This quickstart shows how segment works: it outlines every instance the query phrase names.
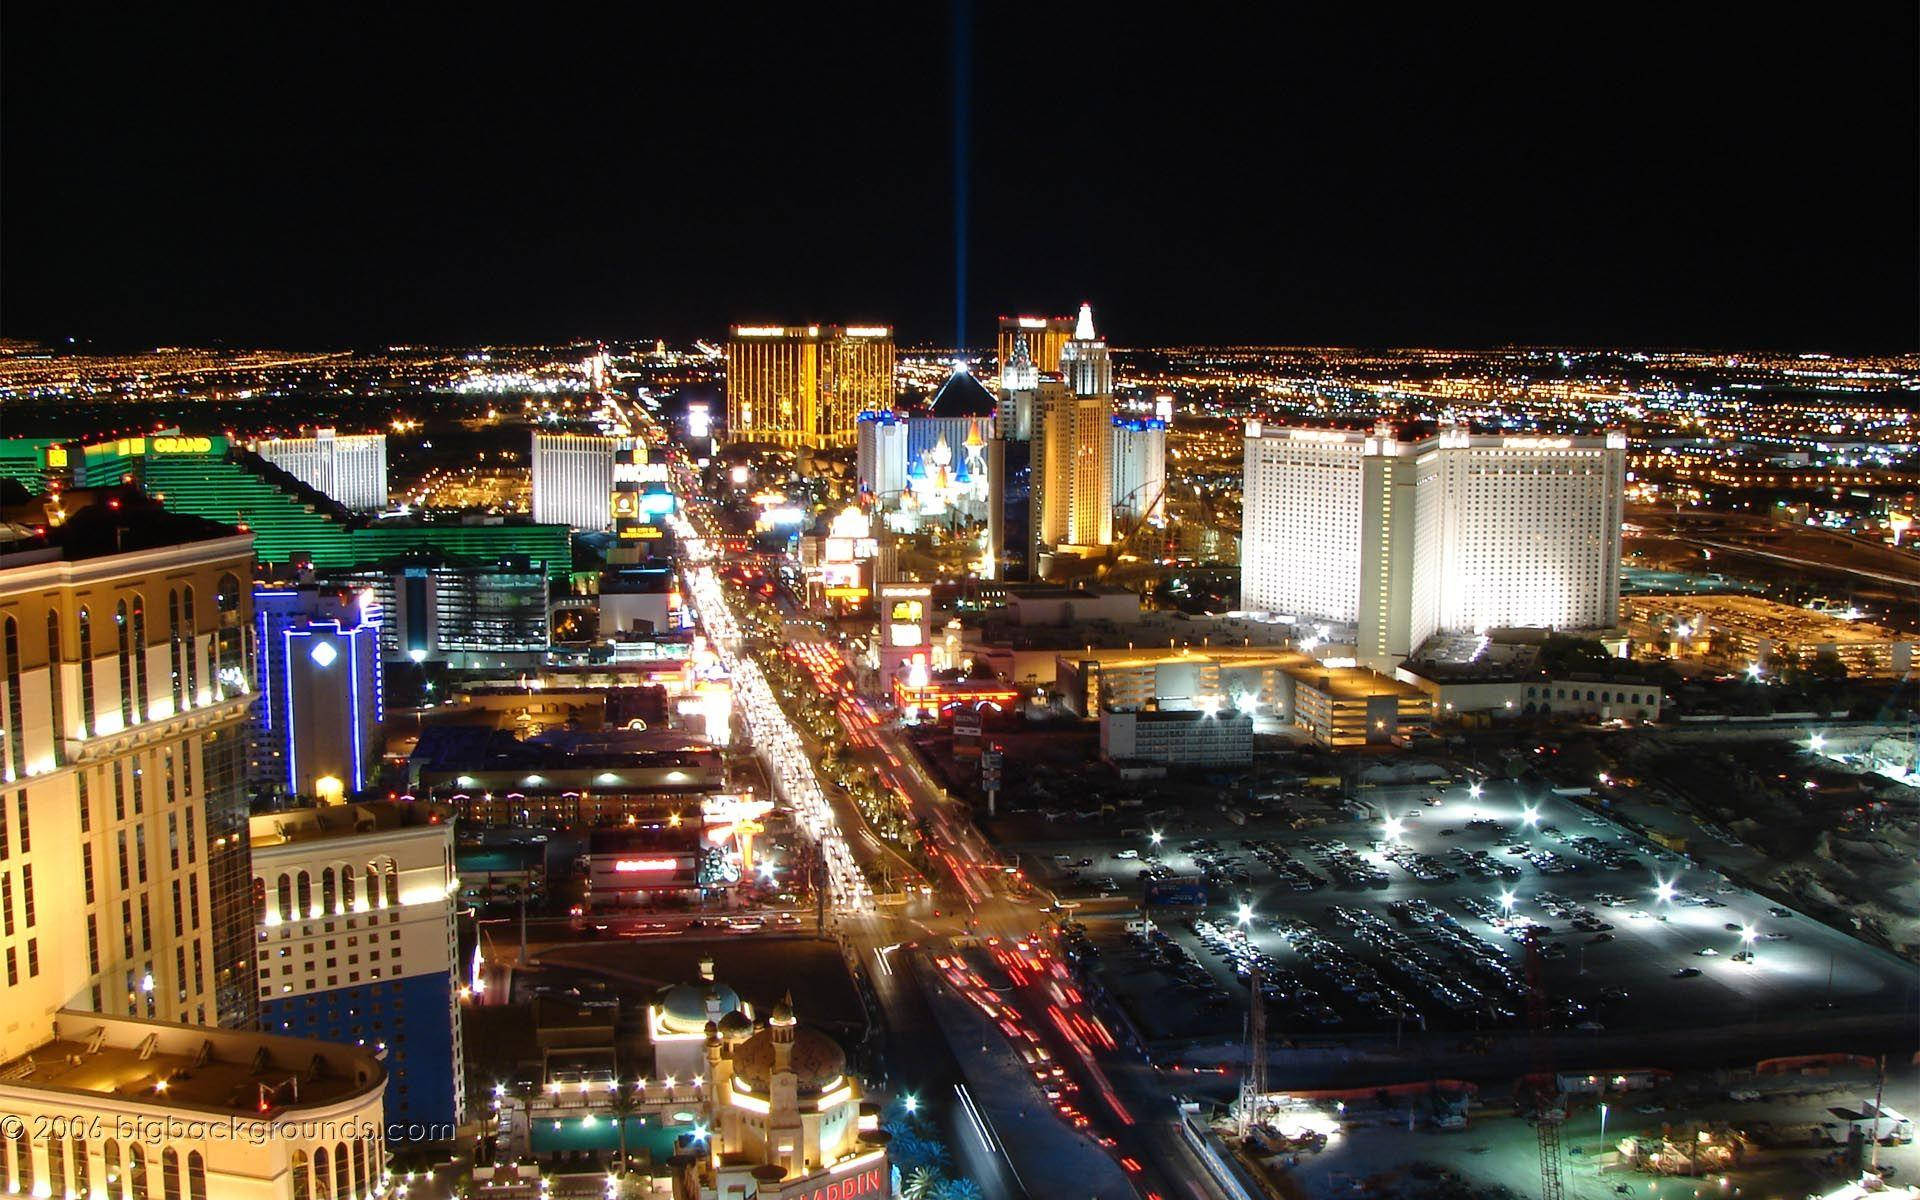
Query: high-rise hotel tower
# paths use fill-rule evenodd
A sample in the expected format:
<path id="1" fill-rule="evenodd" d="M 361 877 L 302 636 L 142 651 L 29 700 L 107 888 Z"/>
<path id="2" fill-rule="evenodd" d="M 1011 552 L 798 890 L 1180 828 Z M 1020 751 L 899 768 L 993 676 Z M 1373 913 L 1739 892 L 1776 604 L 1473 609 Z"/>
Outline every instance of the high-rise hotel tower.
<path id="1" fill-rule="evenodd" d="M 891 326 L 762 326 L 736 325 L 731 329 L 727 349 L 727 437 L 730 442 L 757 442 L 789 447 L 834 448 L 855 445 L 859 413 L 893 409 L 895 352 Z"/>
<path id="2" fill-rule="evenodd" d="M 1111 365 L 1106 343 L 1096 336 L 1090 306 L 1082 304 L 1073 336 L 1061 345 L 1060 364 L 1064 387 L 1041 388 L 1033 412 L 1032 476 L 1036 516 L 1032 533 L 1036 545 L 1052 548 L 1093 548 L 1112 542 L 1112 400 Z"/>
<path id="3" fill-rule="evenodd" d="M 1459 426 L 1406 442 L 1384 423 L 1369 431 L 1269 427 L 1250 420 L 1245 433 L 1242 608 L 1355 624 L 1360 662 L 1385 670 L 1407 657 L 1435 632 L 1471 632 L 1500 627 L 1603 628 L 1616 623 L 1626 443 L 1621 433 L 1590 437 L 1476 435 Z"/>

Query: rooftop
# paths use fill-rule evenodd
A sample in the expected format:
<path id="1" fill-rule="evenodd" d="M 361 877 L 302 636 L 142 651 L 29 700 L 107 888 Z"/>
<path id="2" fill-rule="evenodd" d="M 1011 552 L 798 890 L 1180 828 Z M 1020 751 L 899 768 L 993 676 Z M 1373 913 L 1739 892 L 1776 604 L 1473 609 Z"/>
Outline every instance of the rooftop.
<path id="1" fill-rule="evenodd" d="M 169 511 L 139 487 L 123 486 L 41 494 L 0 513 L 0 566 L 46 561 L 75 561 L 241 535 L 239 529 L 212 521 Z"/>
<path id="2" fill-rule="evenodd" d="M 437 805 L 421 802 L 375 801 L 315 807 L 296 808 L 254 815 L 250 819 L 250 842 L 255 848 L 346 837 L 413 827 L 444 826 L 451 824 L 451 810 Z"/>
<path id="3" fill-rule="evenodd" d="M 0 1087 L 120 1097 L 123 1101 L 257 1117 L 287 1110 L 331 1105 L 370 1092 L 384 1083 L 385 1068 L 373 1052 L 330 1042 L 63 1010 L 55 1015 L 53 1036 L 33 1050 L 0 1066 Z"/>
<path id="4" fill-rule="evenodd" d="M 1338 700 L 1365 699 L 1380 696 L 1425 700 L 1428 695 L 1411 685 L 1364 668 L 1354 667 L 1332 667 L 1316 666 L 1290 669 L 1286 672 L 1299 683 L 1316 689 Z"/>
<path id="5" fill-rule="evenodd" d="M 1854 644 L 1905 640 L 1901 634 L 1878 625 L 1802 608 L 1750 595 L 1690 595 L 1636 595 L 1622 598 L 1630 614 L 1670 611 L 1703 616 L 1711 623 L 1743 630 L 1774 639 Z"/>

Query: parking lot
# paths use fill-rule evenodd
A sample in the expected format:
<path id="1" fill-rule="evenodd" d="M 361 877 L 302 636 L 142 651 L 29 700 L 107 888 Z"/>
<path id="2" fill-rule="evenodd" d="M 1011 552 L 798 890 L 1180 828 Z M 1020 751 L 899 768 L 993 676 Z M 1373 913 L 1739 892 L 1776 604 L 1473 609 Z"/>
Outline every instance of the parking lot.
<path id="1" fill-rule="evenodd" d="M 1109 876 L 1116 896 L 1139 899 L 1149 876 L 1206 879 L 1212 902 L 1205 911 L 1149 909 L 1156 927 L 1103 933 L 1106 974 L 1151 1037 L 1198 1037 L 1237 1031 L 1256 966 L 1273 1030 L 1292 1036 L 1424 1029 L 1475 1032 L 1518 1026 L 1526 1016 L 1526 931 L 1536 928 L 1549 1022 L 1559 1029 L 1593 1032 L 1731 1024 L 1817 1011 L 1830 1015 L 1901 1013 L 1915 1004 L 1909 965 L 1691 865 L 1681 855 L 1646 845 L 1578 804 L 1495 781 L 1475 795 L 1468 786 L 1379 788 L 1360 794 L 1373 815 L 1301 830 L 1217 821 L 1203 833 L 1145 829 L 1126 838 L 1081 839 L 1063 848 L 1021 847 L 1058 884 L 1074 871 L 1082 895 L 1097 896 Z"/>

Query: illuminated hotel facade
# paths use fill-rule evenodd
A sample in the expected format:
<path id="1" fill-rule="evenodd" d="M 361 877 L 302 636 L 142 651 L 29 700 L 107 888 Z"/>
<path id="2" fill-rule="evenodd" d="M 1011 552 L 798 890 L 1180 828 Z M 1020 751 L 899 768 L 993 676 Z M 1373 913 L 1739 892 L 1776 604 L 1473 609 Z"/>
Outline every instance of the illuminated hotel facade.
<path id="1" fill-rule="evenodd" d="M 1464 632 L 1506 627 L 1605 629 L 1616 622 L 1626 444 L 1622 433 L 1593 437 L 1527 437 L 1476 435 L 1454 426 L 1417 440 L 1402 442 L 1386 424 L 1367 431 L 1264 427 L 1250 420 L 1245 437 L 1241 608 L 1356 625 L 1358 660 L 1377 669 L 1390 669 L 1437 631 Z"/>
<path id="2" fill-rule="evenodd" d="M 1037 548 L 1093 548 L 1112 542 L 1113 514 L 1111 365 L 1106 344 L 1096 336 L 1090 307 L 1083 304 L 1073 334 L 1061 347 L 1061 370 L 1065 388 L 1041 388 L 1034 412 L 1031 478 L 1036 515 L 1031 533 Z"/>
<path id="3" fill-rule="evenodd" d="M 1033 367 L 1043 373 L 1054 374 L 1060 372 L 1062 348 L 1074 334 L 1077 319 L 1072 317 L 1001 316 L 998 320 L 997 361 L 1003 371 L 1015 359 L 1017 343 L 1023 339 Z"/>
<path id="4" fill-rule="evenodd" d="M 254 591 L 259 702 L 255 706 L 250 729 L 250 772 L 258 791 L 321 798 L 336 802 L 372 787 L 382 754 L 383 686 L 380 613 L 375 591 L 369 588 L 355 593 L 306 585 L 290 587 L 261 586 Z"/>
<path id="5" fill-rule="evenodd" d="M 763 326 L 737 325 L 731 328 L 727 349 L 727 437 L 730 442 L 768 443 L 784 447 L 833 448 L 854 446 L 859 413 L 893 409 L 895 352 L 891 326 Z"/>
<path id="6" fill-rule="evenodd" d="M 256 815 L 249 821 L 261 1025 L 270 1032 L 384 1050 L 391 1073 L 385 1107 L 392 1121 L 450 1127 L 458 1124 L 465 1109 L 454 882 L 454 821 L 450 810 L 423 803 L 376 802 L 291 809 Z"/>
<path id="7" fill-rule="evenodd" d="M 132 491 L 101 490 L 49 500 L 44 520 L 65 513 L 47 535 L 11 552 L 0 542 L 0 632 L 5 648 L 5 769 L 0 791 L 0 950 L 5 963 L 3 1002 L 9 1018 L 0 1057 L 23 1052 L 19 1038 L 45 1037 L 52 1015 L 69 1005 L 152 1020 L 249 1027 L 255 1016 L 247 895 L 245 724 L 254 697 L 250 624 L 251 538 L 224 527 L 166 513 Z"/>
<path id="8" fill-rule="evenodd" d="M 332 428 L 320 428 L 313 437 L 265 439 L 249 447 L 267 461 L 351 510 L 383 510 L 388 502 L 388 468 L 386 440 L 384 434 L 340 435 Z"/>
<path id="9" fill-rule="evenodd" d="M 619 438 L 593 435 L 535 433 L 531 437 L 531 510 L 535 523 L 565 525 L 582 532 L 603 532 L 611 527 L 616 455 L 621 447 Z"/>

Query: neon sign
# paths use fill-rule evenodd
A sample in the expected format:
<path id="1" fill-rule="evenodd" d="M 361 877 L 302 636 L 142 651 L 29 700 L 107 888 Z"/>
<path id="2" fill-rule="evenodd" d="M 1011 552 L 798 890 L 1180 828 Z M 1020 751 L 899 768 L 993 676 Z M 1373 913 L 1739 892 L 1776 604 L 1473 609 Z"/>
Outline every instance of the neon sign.
<path id="1" fill-rule="evenodd" d="M 677 869 L 679 864 L 677 859 L 672 857 L 625 859 L 616 860 L 613 869 L 620 873 L 632 873 L 670 871 Z"/>

